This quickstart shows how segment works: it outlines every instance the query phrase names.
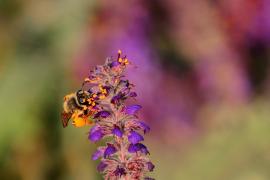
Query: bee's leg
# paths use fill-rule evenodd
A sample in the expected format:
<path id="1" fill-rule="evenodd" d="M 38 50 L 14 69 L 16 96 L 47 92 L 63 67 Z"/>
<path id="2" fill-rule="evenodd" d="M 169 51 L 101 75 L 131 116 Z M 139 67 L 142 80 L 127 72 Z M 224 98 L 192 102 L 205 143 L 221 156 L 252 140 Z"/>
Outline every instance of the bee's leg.
<path id="1" fill-rule="evenodd" d="M 72 115 L 73 114 L 69 113 L 62 112 L 61 114 L 61 118 L 62 124 L 64 128 L 67 127 L 69 121 Z"/>

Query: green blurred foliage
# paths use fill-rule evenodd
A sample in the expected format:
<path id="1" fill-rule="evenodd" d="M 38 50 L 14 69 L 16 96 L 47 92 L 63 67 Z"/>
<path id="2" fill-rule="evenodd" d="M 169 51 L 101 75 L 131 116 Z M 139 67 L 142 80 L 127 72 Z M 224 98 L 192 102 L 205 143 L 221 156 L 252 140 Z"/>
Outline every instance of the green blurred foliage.
<path id="1" fill-rule="evenodd" d="M 71 60 L 79 48 L 81 35 L 87 25 L 89 9 L 95 4 L 91 1 L 83 0 L 75 1 L 69 0 L 52 1 L 54 0 L 40 1 L 0 0 L 0 115 L 0 180 L 32 180 L 55 179 L 71 180 L 102 179 L 95 169 L 97 163 L 90 160 L 91 154 L 97 146 L 88 142 L 87 135 L 88 128 L 76 129 L 72 127 L 62 129 L 60 117 L 62 97 L 75 89 L 74 75 L 71 71 Z M 227 107 L 209 107 L 202 110 L 202 117 L 211 118 L 206 120 L 204 125 L 200 125 L 202 129 L 194 139 L 186 140 L 191 142 L 181 144 L 177 137 L 172 137 L 174 145 L 156 142 L 160 137 L 153 137 L 146 144 L 150 144 L 151 158 L 156 166 L 154 177 L 159 180 L 177 180 L 181 179 L 188 180 L 265 180 L 270 179 L 269 169 L 270 165 L 269 142 L 270 133 L 269 104 L 267 99 L 255 101 L 233 110 Z M 204 116 L 204 111 L 212 116 Z M 172 66 L 180 62 L 171 62 Z M 165 51 L 171 51 L 165 47 Z"/>
<path id="2" fill-rule="evenodd" d="M 4 0 L 0 2 L 0 56 L 1 60 L 0 65 L 0 110 L 1 114 L 0 141 L 0 179 L 34 179 L 86 179 L 97 176 L 95 169 L 90 160 L 90 150 L 89 143 L 81 137 L 85 137 L 86 129 L 83 133 L 70 129 L 63 131 L 60 119 L 61 105 L 63 95 L 73 90 L 72 86 L 73 82 L 66 82 L 73 79 L 70 70 L 70 64 L 75 51 L 74 44 L 79 43 L 78 35 L 85 24 L 87 13 L 83 14 L 79 11 L 89 8 L 91 3 L 83 0 L 79 2 L 69 1 L 34 1 Z"/>
<path id="3" fill-rule="evenodd" d="M 268 137 L 270 136 L 269 127 L 270 127 L 269 110 L 269 103 L 266 103 L 262 100 L 258 100 L 258 102 L 250 104 L 244 107 L 237 109 L 228 108 L 224 107 L 220 109 L 214 108 L 215 117 L 212 118 L 212 126 L 205 129 L 205 132 L 200 134 L 192 143 L 180 148 L 180 149 L 173 147 L 167 147 L 167 153 L 165 154 L 163 149 L 158 152 L 154 151 L 153 154 L 153 159 L 157 160 L 156 164 L 158 164 L 157 168 L 155 172 L 155 177 L 160 177 L 157 179 L 166 179 L 177 180 L 181 179 L 200 180 L 208 179 L 231 180 L 266 180 L 270 178 L 269 168 L 270 166 L 270 156 L 269 152 L 270 144 Z M 158 149 L 158 145 L 154 145 L 151 149 Z"/>

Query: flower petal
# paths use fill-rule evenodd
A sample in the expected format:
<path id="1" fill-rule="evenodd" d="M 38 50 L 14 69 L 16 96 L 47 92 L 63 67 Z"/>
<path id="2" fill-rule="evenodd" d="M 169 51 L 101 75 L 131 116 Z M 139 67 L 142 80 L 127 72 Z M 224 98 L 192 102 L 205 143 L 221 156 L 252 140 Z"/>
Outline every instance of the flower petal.
<path id="1" fill-rule="evenodd" d="M 155 166 L 153 163 L 149 161 L 148 163 L 147 161 L 147 169 L 151 172 L 154 170 Z"/>
<path id="2" fill-rule="evenodd" d="M 110 112 L 106 111 L 99 111 L 101 112 L 96 113 L 94 117 L 95 118 L 101 117 L 102 118 L 106 118 L 106 117 L 110 116 Z"/>
<path id="3" fill-rule="evenodd" d="M 129 95 L 131 97 L 137 97 L 137 93 L 135 92 L 130 92 Z"/>
<path id="4" fill-rule="evenodd" d="M 94 142 L 96 142 L 100 140 L 104 135 L 101 129 L 99 128 L 96 127 L 98 126 L 94 126 L 90 131 L 88 138 L 90 140 Z"/>
<path id="5" fill-rule="evenodd" d="M 98 149 L 98 150 L 94 152 L 92 156 L 92 160 L 96 160 L 100 158 L 101 156 L 102 158 L 103 152 L 101 149 Z"/>
<path id="6" fill-rule="evenodd" d="M 103 172 L 108 165 L 105 163 L 101 161 L 98 165 L 97 168 L 97 169 L 99 172 Z"/>
<path id="7" fill-rule="evenodd" d="M 139 151 L 138 147 L 134 144 L 130 144 L 128 148 L 128 152 L 133 153 L 137 152 L 138 151 Z"/>
<path id="8" fill-rule="evenodd" d="M 112 104 L 118 104 L 123 97 L 124 97 L 122 93 L 121 92 L 119 93 L 112 98 L 111 101 Z"/>
<path id="9" fill-rule="evenodd" d="M 115 67 L 121 64 L 117 61 L 113 61 L 110 65 L 110 67 Z"/>
<path id="10" fill-rule="evenodd" d="M 123 135 L 123 131 L 122 133 L 121 129 L 117 126 L 116 125 L 112 131 L 113 134 L 119 137 L 122 137 Z"/>
<path id="11" fill-rule="evenodd" d="M 94 126 L 90 129 L 90 133 L 94 133 L 92 132 L 96 131 L 100 129 L 100 126 L 96 126 L 98 125 Z"/>
<path id="12" fill-rule="evenodd" d="M 136 143 L 138 144 L 130 144 L 128 148 L 128 150 L 130 153 L 134 153 L 139 151 L 145 154 L 149 154 L 149 152 L 146 146 L 140 143 Z"/>
<path id="13" fill-rule="evenodd" d="M 142 153 L 146 154 L 150 154 L 146 146 L 140 143 L 138 143 L 139 148 Z"/>
<path id="14" fill-rule="evenodd" d="M 149 132 L 150 131 L 150 127 L 145 123 L 142 121 L 138 121 L 138 125 L 143 129 L 144 133 L 145 134 Z"/>
<path id="15" fill-rule="evenodd" d="M 105 158 L 115 153 L 116 153 L 117 149 L 113 146 L 115 145 L 109 144 L 108 143 L 107 147 L 104 152 L 104 158 Z"/>
<path id="16" fill-rule="evenodd" d="M 144 140 L 143 136 L 142 136 L 138 133 L 135 131 L 131 131 L 129 137 L 128 135 L 128 140 L 130 143 L 135 144 L 139 142 Z"/>
<path id="17" fill-rule="evenodd" d="M 130 105 L 132 106 L 127 106 L 125 109 L 125 113 L 131 115 L 135 114 L 136 112 L 142 108 L 142 106 L 138 105 Z"/>

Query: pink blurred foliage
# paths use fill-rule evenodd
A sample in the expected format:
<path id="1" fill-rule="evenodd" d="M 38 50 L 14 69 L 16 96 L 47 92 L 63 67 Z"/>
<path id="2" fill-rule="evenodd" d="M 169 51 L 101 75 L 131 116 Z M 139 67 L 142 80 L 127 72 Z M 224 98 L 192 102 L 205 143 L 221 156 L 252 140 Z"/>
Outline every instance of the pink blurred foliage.
<path id="1" fill-rule="evenodd" d="M 196 121 L 202 121 L 196 116 L 200 108 L 208 104 L 225 104 L 229 106 L 236 106 L 247 103 L 251 99 L 252 87 L 248 78 L 246 44 L 254 38 L 269 39 L 270 23 L 269 19 L 270 3 L 266 0 L 244 0 L 214 1 L 196 0 L 192 1 L 184 0 L 166 0 L 152 1 L 134 0 L 126 1 L 122 0 L 116 1 L 100 0 L 89 21 L 88 31 L 84 34 L 85 44 L 74 63 L 75 70 L 81 79 L 94 64 L 103 62 L 107 56 L 115 55 L 119 48 L 124 52 L 133 63 L 128 72 L 129 79 L 137 85 L 136 90 L 144 108 L 143 115 L 146 121 L 153 123 L 154 133 L 163 130 L 163 134 L 171 133 L 180 131 L 188 136 L 196 134 Z M 162 59 L 159 52 L 153 45 L 151 37 L 158 29 L 153 28 L 154 20 L 156 15 L 150 3 L 158 3 L 167 13 L 168 22 L 162 22 L 166 31 L 178 54 L 183 56 L 192 69 L 182 76 L 166 68 L 166 64 L 170 59 Z M 164 60 L 165 64 L 159 63 Z"/>

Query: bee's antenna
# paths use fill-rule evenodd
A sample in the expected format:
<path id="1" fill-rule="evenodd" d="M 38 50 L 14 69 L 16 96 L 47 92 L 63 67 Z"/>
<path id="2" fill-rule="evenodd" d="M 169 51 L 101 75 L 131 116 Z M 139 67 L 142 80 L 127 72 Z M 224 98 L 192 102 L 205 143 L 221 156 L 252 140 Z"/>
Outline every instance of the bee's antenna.
<path id="1" fill-rule="evenodd" d="M 86 83 L 90 82 L 90 79 L 89 78 L 85 78 L 81 86 L 82 91 Z"/>
<path id="2" fill-rule="evenodd" d="M 85 89 L 84 88 L 85 82 L 83 82 L 81 86 L 81 90 Z"/>

